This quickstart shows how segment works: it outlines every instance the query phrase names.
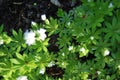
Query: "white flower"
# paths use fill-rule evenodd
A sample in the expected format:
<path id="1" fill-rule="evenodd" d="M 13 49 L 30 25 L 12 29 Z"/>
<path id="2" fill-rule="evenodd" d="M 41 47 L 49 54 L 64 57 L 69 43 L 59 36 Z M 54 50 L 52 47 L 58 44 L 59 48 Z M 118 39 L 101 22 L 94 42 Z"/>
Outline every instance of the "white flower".
<path id="1" fill-rule="evenodd" d="M 99 71 L 97 71 L 98 76 L 100 74 L 102 73 Z"/>
<path id="2" fill-rule="evenodd" d="M 26 44 L 30 45 L 29 46 L 35 43 L 35 33 L 32 31 L 28 32 L 28 29 L 24 34 L 24 38 L 26 42 Z"/>
<path id="3" fill-rule="evenodd" d="M 38 30 L 37 31 L 39 35 L 39 39 L 43 40 L 44 41 L 46 37 L 47 37 L 45 33 L 47 31 L 45 29 L 41 28 L 42 29 Z"/>
<path id="4" fill-rule="evenodd" d="M 28 76 L 20 76 L 15 80 L 28 80 L 27 77 Z"/>
<path id="5" fill-rule="evenodd" d="M 45 72 L 45 68 L 41 68 L 43 69 L 40 69 L 39 73 L 42 74 L 46 73 Z"/>
<path id="6" fill-rule="evenodd" d="M 88 2 L 91 2 L 91 0 L 88 0 Z"/>
<path id="7" fill-rule="evenodd" d="M 53 62 L 50 62 L 48 65 L 48 67 L 51 67 L 55 65 Z"/>
<path id="8" fill-rule="evenodd" d="M 65 53 L 62 53 L 62 56 L 65 56 Z"/>
<path id="9" fill-rule="evenodd" d="M 65 62 L 62 62 L 63 67 L 65 64 Z"/>
<path id="10" fill-rule="evenodd" d="M 91 79 L 86 79 L 89 80 L 93 80 Z"/>
<path id="11" fill-rule="evenodd" d="M 91 70 L 93 70 L 92 66 L 90 69 Z"/>
<path id="12" fill-rule="evenodd" d="M 37 3 L 32 4 L 35 5 L 37 5 Z"/>
<path id="13" fill-rule="evenodd" d="M 84 53 L 86 52 L 84 51 L 86 51 L 84 47 L 80 48 L 80 51 Z"/>
<path id="14" fill-rule="evenodd" d="M 118 69 L 120 69 L 120 65 L 118 65 Z"/>
<path id="15" fill-rule="evenodd" d="M 38 25 L 37 24 L 37 23 L 33 21 L 30 23 L 34 26 Z"/>
<path id="16" fill-rule="evenodd" d="M 69 22 L 67 24 L 69 27 L 71 23 Z"/>
<path id="17" fill-rule="evenodd" d="M 81 47 L 80 50 L 80 57 L 86 56 L 88 54 L 89 50 L 87 48 L 83 47 Z"/>
<path id="18" fill-rule="evenodd" d="M 0 44 L 1 46 L 4 42 L 1 38 L 0 40 Z"/>
<path id="19" fill-rule="evenodd" d="M 107 49 L 105 49 L 104 52 L 104 56 L 106 56 L 110 54 L 110 51 Z"/>
<path id="20" fill-rule="evenodd" d="M 70 51 L 73 50 L 73 46 L 69 46 L 68 50 Z"/>
<path id="21" fill-rule="evenodd" d="M 94 37 L 92 36 L 89 38 L 92 40 L 94 40 Z"/>
<path id="22" fill-rule="evenodd" d="M 113 4 L 111 2 L 108 7 L 108 8 L 112 8 L 113 6 Z"/>
<path id="23" fill-rule="evenodd" d="M 57 0 L 50 0 L 51 3 L 59 7 L 61 7 L 61 5 L 59 1 Z"/>
<path id="24" fill-rule="evenodd" d="M 43 14 L 42 13 L 41 18 L 44 22 L 46 20 L 46 16 L 47 15 Z"/>

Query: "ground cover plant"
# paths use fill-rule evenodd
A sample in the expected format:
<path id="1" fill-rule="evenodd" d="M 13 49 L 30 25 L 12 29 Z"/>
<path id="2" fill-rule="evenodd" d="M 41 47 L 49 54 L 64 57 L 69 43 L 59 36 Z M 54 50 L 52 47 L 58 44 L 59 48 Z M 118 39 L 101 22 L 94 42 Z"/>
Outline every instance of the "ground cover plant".
<path id="1" fill-rule="evenodd" d="M 1 25 L 0 28 L 0 80 L 119 80 L 120 78 L 120 33 L 120 0 L 73 0 L 62 2 L 64 1 L 59 1 L 61 5 L 57 5 L 54 3 L 52 3 L 48 0 L 41 0 L 29 1 L 25 0 L 19 2 L 11 1 L 15 3 L 12 3 L 8 0 L 12 5 L 9 4 L 5 5 L 5 10 L 2 8 L 0 8 L 1 11 L 0 14 L 3 14 L 6 10 L 10 10 L 10 13 L 6 14 L 0 17 L 3 20 L 0 20 Z M 9 14 L 10 19 L 6 20 L 7 19 Z M 17 6 L 24 6 L 24 8 L 19 7 Z M 14 17 L 19 14 L 17 18 Z M 1 3 L 0 6 L 4 6 Z M 10 15 L 15 15 L 11 17 Z"/>

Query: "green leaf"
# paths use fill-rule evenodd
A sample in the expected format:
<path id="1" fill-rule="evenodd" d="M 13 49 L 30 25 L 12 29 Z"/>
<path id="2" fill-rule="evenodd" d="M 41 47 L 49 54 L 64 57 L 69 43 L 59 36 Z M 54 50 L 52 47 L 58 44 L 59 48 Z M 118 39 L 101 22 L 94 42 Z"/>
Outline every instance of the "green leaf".
<path id="1" fill-rule="evenodd" d="M 43 49 L 40 47 L 38 47 L 36 51 L 37 52 L 39 52 Z"/>
<path id="2" fill-rule="evenodd" d="M 117 20 L 116 17 L 113 17 L 112 24 L 112 26 L 115 26 L 117 24 Z"/>
<path id="3" fill-rule="evenodd" d="M 19 36 L 20 41 L 23 37 L 22 30 L 20 28 L 18 32 Z"/>
<path id="4" fill-rule="evenodd" d="M 12 33 L 15 38 L 17 38 L 17 34 L 18 35 L 16 31 L 14 30 L 12 30 Z"/>
<path id="5" fill-rule="evenodd" d="M 64 15 L 64 11 L 62 9 L 58 9 L 57 15 L 59 16 L 57 17 L 63 17 Z"/>
<path id="6" fill-rule="evenodd" d="M 21 48 L 21 46 L 18 46 L 16 52 L 20 52 Z"/>
<path id="7" fill-rule="evenodd" d="M 3 38 L 5 43 L 8 44 L 12 41 L 11 36 L 10 38 L 7 34 L 3 34 Z"/>
<path id="8" fill-rule="evenodd" d="M 108 28 L 112 28 L 112 26 L 109 22 L 105 22 L 105 24 Z"/>
<path id="9" fill-rule="evenodd" d="M 47 47 L 43 46 L 43 49 L 46 53 L 48 51 Z"/>
<path id="10" fill-rule="evenodd" d="M 2 33 L 3 29 L 3 25 L 1 25 L 0 28 L 0 35 Z"/>
<path id="11" fill-rule="evenodd" d="M 0 57 L 6 56 L 6 55 L 3 49 L 0 49 Z"/>
<path id="12" fill-rule="evenodd" d="M 19 53 L 16 53 L 17 58 L 24 61 L 24 57 Z"/>
<path id="13" fill-rule="evenodd" d="M 10 59 L 11 63 L 16 64 L 22 64 L 16 59 Z"/>

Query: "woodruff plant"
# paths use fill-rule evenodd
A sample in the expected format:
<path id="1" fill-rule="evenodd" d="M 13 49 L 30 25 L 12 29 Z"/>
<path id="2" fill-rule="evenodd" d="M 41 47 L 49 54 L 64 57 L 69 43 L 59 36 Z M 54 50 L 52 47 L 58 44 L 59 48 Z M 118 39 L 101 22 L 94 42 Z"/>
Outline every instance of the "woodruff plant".
<path id="1" fill-rule="evenodd" d="M 119 24 L 120 18 L 120 10 L 117 8 L 120 8 L 119 3 L 117 0 L 107 0 L 109 1 L 99 0 L 96 1 L 92 0 L 81 0 L 83 4 L 75 8 L 67 13 L 61 9 L 58 10 L 57 14 L 59 18 L 57 19 L 52 18 L 48 19 L 47 19 L 45 14 L 42 15 L 41 18 L 44 22 L 44 26 L 43 24 L 38 24 L 34 22 L 32 22 L 31 29 L 24 32 L 20 29 L 17 31 L 13 30 L 11 36 L 9 36 L 7 32 L 3 31 L 3 24 L 0 28 L 0 76 L 2 80 L 53 80 L 53 78 L 47 75 L 46 72 L 46 68 L 48 67 L 52 67 L 56 65 L 63 69 L 64 73 L 62 78 L 56 78 L 56 80 L 93 80 L 95 79 L 100 80 L 98 79 L 110 80 L 119 79 L 120 75 L 120 52 L 119 48 L 120 40 L 119 42 L 120 36 L 120 22 Z M 49 44 L 49 39 L 50 41 L 52 35 L 58 35 L 56 46 L 57 44 L 59 49 L 57 52 L 53 52 L 49 51 L 48 46 L 52 46 L 50 42 Z"/>

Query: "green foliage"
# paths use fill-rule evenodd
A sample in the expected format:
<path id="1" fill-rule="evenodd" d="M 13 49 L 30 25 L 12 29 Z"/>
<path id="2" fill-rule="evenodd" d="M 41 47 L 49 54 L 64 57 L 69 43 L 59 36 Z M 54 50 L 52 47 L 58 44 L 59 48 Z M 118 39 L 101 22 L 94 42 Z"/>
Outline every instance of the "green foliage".
<path id="1" fill-rule="evenodd" d="M 71 10 L 67 13 L 61 9 L 59 9 L 57 13 L 58 19 L 55 19 L 51 17 L 50 18 L 45 20 L 44 25 L 43 24 L 39 24 L 31 25 L 31 31 L 26 32 L 31 34 L 30 35 L 26 34 L 20 29 L 19 28 L 18 32 L 14 30 L 12 31 L 12 35 L 8 35 L 8 33 L 4 31 L 4 28 L 2 24 L 0 27 L 0 77 L 4 77 L 3 78 L 2 80 L 15 80 L 20 76 L 24 76 L 24 75 L 28 77 L 28 80 L 90 80 L 88 79 L 95 80 L 119 80 L 120 78 L 120 48 L 119 50 L 120 44 L 120 9 L 119 1 L 117 0 L 81 0 L 83 4 Z M 48 76 L 47 72 L 47 68 L 49 67 L 53 67 L 54 65 L 60 67 L 64 72 L 63 77 L 54 79 L 53 78 L 53 77 L 49 75 L 53 73 L 51 72 Z M 55 36 L 53 35 L 58 35 L 57 42 L 54 44 L 57 45 L 59 50 L 54 52 L 55 51 L 49 51 L 48 47 L 51 46 L 51 36 Z M 39 31 L 38 33 L 37 31 L 42 28 L 43 33 L 39 35 Z M 45 39 L 44 40 L 40 39 L 40 37 L 44 37 Z M 29 45 L 28 42 L 32 42 Z M 30 41 L 33 39 L 35 41 Z M 31 39 L 30 36 L 31 36 L 33 37 Z M 28 38 L 26 41 L 26 37 Z M 45 32 L 46 29 L 46 34 Z"/>

